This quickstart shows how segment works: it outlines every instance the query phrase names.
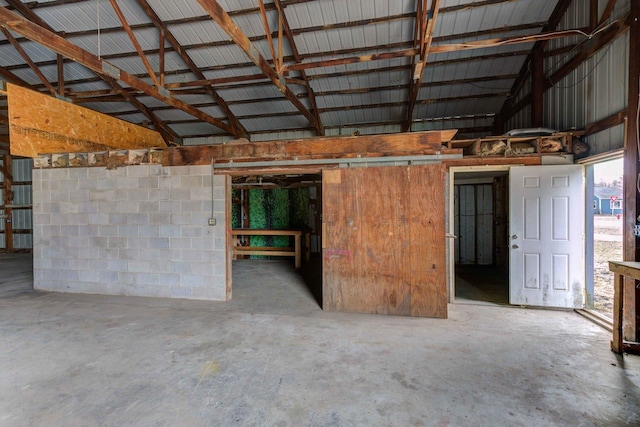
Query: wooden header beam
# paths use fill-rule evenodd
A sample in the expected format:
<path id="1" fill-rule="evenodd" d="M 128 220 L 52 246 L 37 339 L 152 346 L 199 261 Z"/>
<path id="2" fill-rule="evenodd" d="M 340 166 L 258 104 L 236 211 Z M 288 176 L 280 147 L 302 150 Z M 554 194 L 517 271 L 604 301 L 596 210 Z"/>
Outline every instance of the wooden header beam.
<path id="1" fill-rule="evenodd" d="M 114 66 L 52 32 L 4 8 L 0 8 L 0 25 L 50 49 L 55 52 L 65 56 L 99 74 L 112 77 L 148 95 L 189 114 L 203 121 L 213 125 L 233 135 L 233 129 L 227 124 L 205 113 L 174 97 L 161 94 L 157 89 L 138 78 Z"/>
<path id="2" fill-rule="evenodd" d="M 384 156 L 434 154 L 443 150 L 442 146 L 452 139 L 458 130 L 451 130 L 343 137 L 328 137 L 294 140 L 240 143 L 232 142 L 220 145 L 172 147 L 164 151 L 163 164 L 168 166 L 181 165 L 209 165 L 212 158 L 218 163 L 271 160 L 287 160 L 349 158 L 359 155 L 366 156 Z"/>

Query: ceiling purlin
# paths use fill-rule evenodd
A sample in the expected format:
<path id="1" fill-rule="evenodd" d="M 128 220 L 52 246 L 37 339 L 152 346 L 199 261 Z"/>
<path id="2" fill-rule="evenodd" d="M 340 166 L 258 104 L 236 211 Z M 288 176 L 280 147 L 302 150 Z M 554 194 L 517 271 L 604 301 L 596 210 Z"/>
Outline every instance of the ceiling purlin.
<path id="1" fill-rule="evenodd" d="M 570 30 L 555 31 L 524 36 L 497 38 L 460 43 L 444 44 L 440 44 L 436 46 L 431 46 L 429 52 L 432 54 L 467 50 L 480 49 L 534 42 L 544 40 L 550 40 L 569 36 L 584 35 L 583 29 L 568 29 Z M 311 62 L 287 65 L 283 66 L 285 71 L 298 70 L 341 65 L 415 56 L 420 54 L 420 48 L 410 48 L 373 54 L 324 60 Z"/>
<path id="2" fill-rule="evenodd" d="M 24 87 L 30 87 L 29 83 L 17 76 L 15 74 L 8 70 L 3 67 L 0 67 L 0 77 L 4 78 L 4 79 Z"/>
<path id="3" fill-rule="evenodd" d="M 538 23 L 517 25 L 450 35 L 437 37 L 433 41 L 439 43 L 447 41 L 505 33 L 534 29 L 543 27 L 546 23 Z M 338 56 L 365 52 L 369 52 L 373 50 L 388 50 L 408 48 L 412 46 L 412 41 L 406 42 L 398 42 L 384 45 L 368 46 L 346 49 L 316 52 L 300 55 L 301 60 L 312 58 L 331 56 Z M 232 68 L 245 68 L 255 65 L 252 63 L 242 63 L 203 67 L 200 68 L 201 71 L 214 71 L 223 69 L 228 70 Z M 233 41 L 221 41 L 213 43 L 204 43 L 182 46 L 182 50 L 188 50 L 208 47 L 212 46 L 233 45 Z M 121 58 L 129 58 L 138 55 L 134 52 L 102 55 L 102 59 L 109 60 Z M 41 61 L 36 64 L 41 67 L 45 66 L 54 65 L 56 61 Z M 25 68 L 23 64 L 6 67 L 10 70 L 14 70 Z M 154 54 L 158 54 L 160 50 L 146 50 L 145 54 L 149 55 Z M 190 73 L 190 71 L 182 70 L 174 70 L 171 74 Z M 253 75 L 258 79 L 268 79 L 261 73 Z M 251 41 L 266 38 L 263 36 L 255 36 L 250 38 Z M 292 56 L 287 56 L 283 58 L 285 61 L 296 61 Z M 244 82 L 245 76 L 235 76 L 228 79 L 239 79 Z M 309 80 L 315 79 L 315 75 L 309 75 Z M 167 87 L 172 87 L 172 84 L 168 84 Z M 191 82 L 183 82 L 188 85 Z"/>
<path id="4" fill-rule="evenodd" d="M 296 45 L 293 33 L 283 8 L 281 0 L 274 0 L 274 3 L 278 11 L 284 30 L 286 36 L 293 54 L 293 57 L 296 63 L 300 63 L 302 60 Z M 324 128 L 317 104 L 315 94 L 311 86 L 309 77 L 303 69 L 299 73 L 304 83 L 310 104 L 318 125 L 319 131 L 319 135 L 324 135 Z"/>
<path id="5" fill-rule="evenodd" d="M 155 116 L 151 110 L 139 101 L 123 90 L 122 86 L 114 79 L 96 72 L 97 76 L 119 93 L 146 116 L 150 119 L 163 138 L 166 143 L 177 139 L 177 134 Z M 53 28 L 49 25 L 28 7 L 19 0 L 6 0 L 11 5 L 30 21 L 34 23 L 52 34 L 56 34 Z M 61 73 L 63 70 L 60 51 L 55 53 L 58 53 L 57 60 L 59 79 L 61 81 Z M 64 84 L 59 84 L 60 95 L 64 95 Z M 22 85 L 26 87 L 29 85 Z"/>
<path id="6" fill-rule="evenodd" d="M 18 41 L 14 38 L 8 30 L 3 27 L 0 27 L 0 30 L 13 46 L 29 67 L 36 75 L 46 87 L 53 97 L 57 95 L 56 89 L 49 82 L 37 66 L 22 47 Z"/>
<path id="7" fill-rule="evenodd" d="M 483 93 L 430 99 L 426 99 L 415 101 L 419 105 L 426 105 L 440 103 L 495 98 L 505 98 L 509 93 L 505 91 L 503 92 Z M 399 101 L 395 102 L 389 102 L 361 104 L 356 104 L 345 106 L 338 106 L 321 108 L 320 113 L 351 110 L 361 110 L 396 107 L 402 107 L 406 106 L 406 101 Z M 294 110 L 289 112 L 270 113 L 269 114 L 240 116 L 243 120 L 249 117 L 275 117 L 300 115 L 300 112 Z M 135 111 L 122 111 L 109 114 L 116 117 L 128 115 L 137 113 Z M 285 101 L 282 98 L 265 98 L 260 102 L 272 102 Z M 232 103 L 235 104 L 244 104 L 257 102 L 254 100 L 239 100 Z M 211 103 L 198 103 L 193 105 L 200 108 L 210 107 Z M 158 111 L 170 109 L 170 107 L 157 107 Z M 179 121 L 172 121 L 173 124 Z"/>
<path id="8" fill-rule="evenodd" d="M 198 2 L 203 8 L 212 18 L 232 39 L 272 82 L 283 94 L 309 121 L 315 129 L 318 134 L 322 134 L 322 130 L 315 117 L 297 97 L 285 83 L 284 78 L 273 69 L 257 50 L 243 31 L 237 26 L 226 12 L 218 3 L 216 0 L 198 0 Z"/>
<path id="9" fill-rule="evenodd" d="M 146 94 L 215 126 L 231 134 L 233 129 L 227 124 L 209 115 L 174 97 L 162 95 L 152 86 L 134 76 L 107 63 L 90 52 L 85 50 L 50 31 L 30 21 L 19 16 L 5 8 L 0 8 L 0 25 L 12 30 L 55 52 L 74 59 L 78 63 L 97 73 L 107 76 L 115 75 L 123 83 L 142 91 Z"/>
<path id="10" fill-rule="evenodd" d="M 427 0 L 417 0 L 417 8 L 414 44 L 414 48 L 419 48 L 419 61 L 416 61 L 415 55 L 412 59 L 412 67 L 406 119 L 402 126 L 402 132 L 410 131 L 413 118 L 414 107 L 419 93 L 429 52 L 431 46 L 435 24 L 440 7 L 439 0 L 432 0 L 430 9 L 427 9 Z"/>
<path id="11" fill-rule="evenodd" d="M 146 0 L 136 0 L 139 5 L 157 29 L 161 32 L 172 47 L 179 55 L 193 74 L 200 80 L 206 80 L 206 77 L 190 56 L 185 49 L 179 42 L 153 9 Z M 250 137 L 248 132 L 228 106 L 228 104 L 211 85 L 206 83 L 202 85 L 210 96 L 214 98 L 219 107 L 224 111 L 231 126 L 235 138 Z"/>
<path id="12" fill-rule="evenodd" d="M 94 91 L 74 92 L 71 97 L 73 103 L 106 102 L 123 102 L 122 97 L 116 92 L 112 90 L 92 90 Z M 401 84 L 373 87 L 367 87 L 319 92 L 314 93 L 316 97 L 361 94 L 384 91 L 401 90 L 409 89 L 409 84 Z M 512 80 L 516 78 L 518 74 L 507 74 L 505 75 L 490 76 L 430 82 L 427 86 L 432 87 L 452 85 L 472 84 L 486 82 L 492 82 L 502 80 Z M 174 94 L 195 95 L 202 94 L 202 89 L 198 88 L 194 89 L 186 89 L 182 91 L 175 91 Z M 229 102 L 234 105 L 253 102 L 264 101 L 264 99 L 247 99 Z M 283 113 L 268 113 L 263 116 L 277 116 Z M 300 93 L 297 97 L 302 98 L 309 96 L 305 93 Z M 297 110 L 290 113 L 296 114 L 300 114 Z M 219 89 L 231 89 L 234 87 L 227 87 Z M 505 89 L 495 88 L 495 90 L 507 90 Z M 247 119 L 246 114 L 241 119 Z M 135 92 L 130 89 L 126 89 L 130 92 Z M 273 98 L 276 100 L 281 100 L 281 98 Z M 403 67 L 404 70 L 409 67 Z"/>

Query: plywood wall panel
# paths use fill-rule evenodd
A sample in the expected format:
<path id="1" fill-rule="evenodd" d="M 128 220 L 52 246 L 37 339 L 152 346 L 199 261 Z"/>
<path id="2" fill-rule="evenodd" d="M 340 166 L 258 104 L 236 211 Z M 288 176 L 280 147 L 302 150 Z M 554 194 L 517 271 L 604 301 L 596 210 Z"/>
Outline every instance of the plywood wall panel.
<path id="1" fill-rule="evenodd" d="M 437 317 L 446 317 L 446 292 L 444 222 L 444 167 L 431 165 L 427 166 L 364 168 L 330 170 L 323 172 L 323 306 L 325 310 Z"/>

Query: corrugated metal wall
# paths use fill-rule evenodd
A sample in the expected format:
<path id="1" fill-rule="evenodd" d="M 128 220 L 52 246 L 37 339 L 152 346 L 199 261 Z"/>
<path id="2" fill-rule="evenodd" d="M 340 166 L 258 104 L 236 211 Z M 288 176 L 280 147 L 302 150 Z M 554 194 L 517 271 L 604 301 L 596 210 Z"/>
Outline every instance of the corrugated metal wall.
<path id="1" fill-rule="evenodd" d="M 455 208 L 455 235 L 459 238 L 455 239 L 455 264 L 478 265 L 492 265 L 494 261 L 493 256 L 493 184 L 462 184 L 454 186 Z"/>
<path id="2" fill-rule="evenodd" d="M 604 48 L 544 93 L 544 126 L 560 130 L 578 129 L 614 114 L 626 108 L 628 85 L 628 62 L 629 36 L 626 32 Z M 620 125 L 589 137 L 585 140 L 590 146 L 590 154 L 597 154 L 615 150 L 623 147 L 624 127 Z M 573 0 L 557 30 L 589 27 L 589 0 Z M 531 127 L 531 108 L 527 107 L 519 112 L 507 122 L 507 129 Z M 563 55 L 550 56 L 545 59 L 545 75 L 550 75 L 570 59 L 575 52 L 571 51 Z M 577 42 L 585 42 L 587 38 L 580 36 L 550 40 L 545 48 L 547 52 L 564 47 Z M 608 23 L 620 18 L 629 10 L 629 0 L 618 0 Z M 531 85 L 529 80 L 517 96 L 519 100 L 531 91 Z M 599 0 L 599 15 L 604 10 L 607 0 Z"/>

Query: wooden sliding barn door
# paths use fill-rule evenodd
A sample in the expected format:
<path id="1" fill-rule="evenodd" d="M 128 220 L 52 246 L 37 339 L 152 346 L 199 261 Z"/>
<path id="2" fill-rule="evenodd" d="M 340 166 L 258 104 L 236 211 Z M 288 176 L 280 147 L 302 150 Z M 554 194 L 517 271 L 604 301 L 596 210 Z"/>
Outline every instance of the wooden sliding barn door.
<path id="1" fill-rule="evenodd" d="M 323 310 L 447 318 L 447 295 L 446 291 L 444 167 L 439 165 L 333 169 L 323 171 Z"/>

